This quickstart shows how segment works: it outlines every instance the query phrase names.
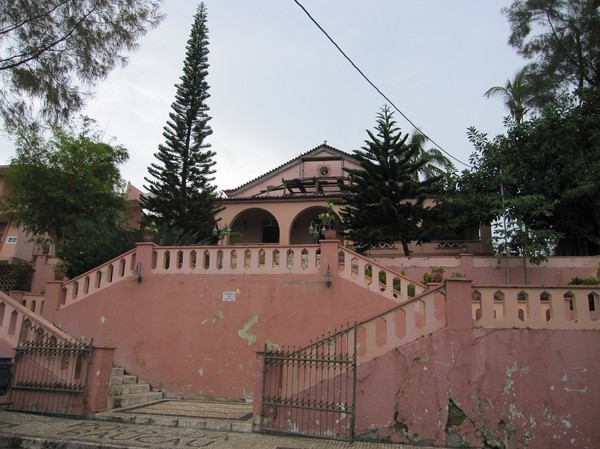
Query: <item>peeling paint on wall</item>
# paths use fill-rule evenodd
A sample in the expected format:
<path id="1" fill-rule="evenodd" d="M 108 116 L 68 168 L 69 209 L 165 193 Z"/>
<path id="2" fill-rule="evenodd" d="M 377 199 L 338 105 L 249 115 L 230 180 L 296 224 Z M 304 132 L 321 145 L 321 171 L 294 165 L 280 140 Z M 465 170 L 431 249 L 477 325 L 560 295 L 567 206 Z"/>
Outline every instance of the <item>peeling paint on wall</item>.
<path id="1" fill-rule="evenodd" d="M 504 394 L 509 394 L 510 391 L 514 384 L 512 376 L 516 371 L 520 371 L 524 374 L 528 374 L 530 371 L 530 367 L 524 367 L 519 369 L 516 362 L 511 366 L 507 367 L 505 371 L 506 376 L 506 380 L 503 391 Z"/>
<path id="2" fill-rule="evenodd" d="M 219 319 L 223 319 L 224 315 L 224 313 L 222 309 L 219 309 L 217 313 L 213 315 L 213 324 L 216 324 Z"/>
<path id="3" fill-rule="evenodd" d="M 279 345 L 273 342 L 269 339 L 267 339 L 266 345 L 268 349 L 275 350 L 277 350 L 281 349 Z"/>
<path id="4" fill-rule="evenodd" d="M 243 339 L 247 341 L 249 346 L 251 346 L 256 342 L 257 338 L 256 334 L 250 333 L 248 332 L 251 327 L 258 322 L 258 315 L 254 315 L 249 321 L 245 323 L 244 327 L 238 331 L 238 335 Z"/>

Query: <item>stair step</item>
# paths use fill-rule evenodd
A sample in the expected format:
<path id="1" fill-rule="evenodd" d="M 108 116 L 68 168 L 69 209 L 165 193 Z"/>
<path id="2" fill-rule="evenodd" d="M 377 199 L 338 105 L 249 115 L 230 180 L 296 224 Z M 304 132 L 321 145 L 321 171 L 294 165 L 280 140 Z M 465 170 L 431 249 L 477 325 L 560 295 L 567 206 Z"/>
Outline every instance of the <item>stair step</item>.
<path id="1" fill-rule="evenodd" d="M 210 401 L 195 401 L 172 399 L 164 399 L 145 405 L 144 404 L 122 409 L 114 409 L 96 413 L 93 418 L 103 421 L 134 424 L 149 424 L 168 427 L 188 428 L 221 431 L 246 432 L 253 432 L 252 406 L 248 404 L 246 409 L 240 407 L 239 403 L 216 402 Z M 240 413 L 248 415 L 240 417 Z"/>
<path id="2" fill-rule="evenodd" d="M 111 376 L 121 376 L 125 375 L 125 371 L 124 368 L 116 366 L 113 366 L 112 369 Z"/>
<path id="3" fill-rule="evenodd" d="M 132 383 L 128 384 L 113 385 L 109 387 L 109 397 L 119 396 L 128 394 L 143 393 L 150 392 L 151 388 L 149 384 L 143 383 Z"/>
<path id="4" fill-rule="evenodd" d="M 127 407 L 154 402 L 160 400 L 163 396 L 162 392 L 147 392 L 145 393 L 139 393 L 125 394 L 108 398 L 108 409 L 122 408 Z"/>
<path id="5" fill-rule="evenodd" d="M 111 376 L 109 381 L 109 385 L 111 386 L 116 385 L 133 384 L 138 383 L 138 379 L 137 376 L 131 375 L 119 375 L 117 376 Z"/>

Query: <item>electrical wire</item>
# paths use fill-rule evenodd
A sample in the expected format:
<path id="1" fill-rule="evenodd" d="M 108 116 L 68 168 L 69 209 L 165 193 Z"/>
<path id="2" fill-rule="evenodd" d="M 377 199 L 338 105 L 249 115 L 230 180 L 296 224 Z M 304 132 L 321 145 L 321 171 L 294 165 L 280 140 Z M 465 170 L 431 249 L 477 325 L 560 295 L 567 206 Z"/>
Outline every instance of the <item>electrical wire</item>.
<path id="1" fill-rule="evenodd" d="M 372 87 L 417 131 L 422 134 L 436 147 L 450 158 L 463 165 L 470 168 L 471 166 L 455 157 L 445 150 L 423 131 L 405 114 L 395 105 L 393 101 L 378 88 L 364 73 L 341 48 L 298 0 L 293 0 L 336 48 L 353 67 L 367 82 Z"/>

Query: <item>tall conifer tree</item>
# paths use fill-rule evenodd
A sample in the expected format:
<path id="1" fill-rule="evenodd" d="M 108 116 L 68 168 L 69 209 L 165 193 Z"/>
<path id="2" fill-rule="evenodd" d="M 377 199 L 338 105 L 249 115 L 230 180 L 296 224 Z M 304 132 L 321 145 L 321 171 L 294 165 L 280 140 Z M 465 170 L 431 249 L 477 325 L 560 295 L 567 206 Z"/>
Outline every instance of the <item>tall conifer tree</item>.
<path id="1" fill-rule="evenodd" d="M 366 130 L 371 140 L 366 140 L 362 151 L 354 150 L 354 156 L 359 162 L 362 169 L 347 169 L 351 183 L 343 187 L 345 194 L 345 202 L 340 211 L 347 237 L 354 242 L 357 250 L 363 251 L 379 243 L 402 242 L 405 254 L 409 255 L 408 242 L 423 240 L 426 231 L 420 226 L 430 210 L 424 205 L 425 198 L 433 196 L 435 186 L 439 183 L 441 176 L 434 176 L 421 180 L 417 175 L 430 160 L 426 155 L 416 157 L 422 147 L 419 139 L 410 139 L 408 134 L 403 135 L 397 126 L 389 107 L 384 107 L 378 115 L 376 133 Z"/>
<path id="2" fill-rule="evenodd" d="M 197 10 L 189 39 L 187 44 L 183 72 L 176 90 L 175 100 L 171 107 L 171 112 L 163 133 L 165 144 L 160 145 L 155 156 L 157 160 L 148 167 L 150 177 L 144 178 L 149 184 L 145 187 L 151 193 L 143 199 L 143 204 L 148 213 L 157 224 L 180 228 L 184 230 L 197 232 L 200 238 L 209 238 L 215 225 L 214 215 L 219 211 L 215 204 L 217 187 L 212 185 L 215 163 L 212 159 L 215 155 L 206 140 L 212 133 L 209 123 L 208 107 L 205 101 L 209 98 L 207 78 L 208 68 L 208 34 L 206 9 L 204 3 L 200 3 Z"/>

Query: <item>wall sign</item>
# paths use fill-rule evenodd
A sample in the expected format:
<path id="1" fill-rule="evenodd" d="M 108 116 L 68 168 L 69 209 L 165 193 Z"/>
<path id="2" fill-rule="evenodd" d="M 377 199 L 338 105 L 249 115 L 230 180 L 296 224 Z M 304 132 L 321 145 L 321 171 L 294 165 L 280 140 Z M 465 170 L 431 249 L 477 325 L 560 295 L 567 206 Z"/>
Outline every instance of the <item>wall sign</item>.
<path id="1" fill-rule="evenodd" d="M 222 293 L 222 301 L 225 302 L 235 302 L 236 300 L 236 292 L 234 291 L 226 291 Z"/>

